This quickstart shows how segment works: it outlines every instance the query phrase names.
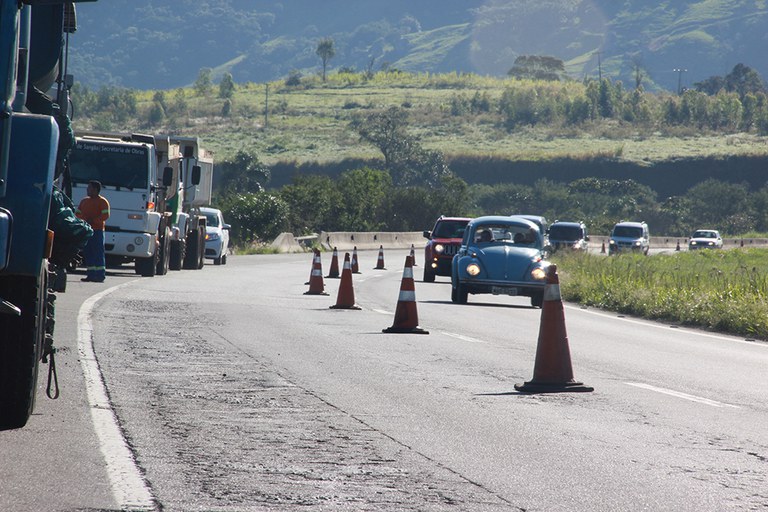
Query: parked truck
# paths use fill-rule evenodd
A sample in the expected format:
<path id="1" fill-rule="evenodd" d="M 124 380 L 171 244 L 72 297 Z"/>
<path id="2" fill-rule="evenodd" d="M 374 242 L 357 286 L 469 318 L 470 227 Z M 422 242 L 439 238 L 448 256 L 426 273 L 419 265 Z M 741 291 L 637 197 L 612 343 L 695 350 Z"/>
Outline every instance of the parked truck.
<path id="1" fill-rule="evenodd" d="M 79 132 L 71 158 L 72 200 L 77 203 L 86 196 L 86 189 L 89 181 L 96 180 L 102 184 L 102 194 L 110 201 L 111 213 L 105 225 L 105 253 L 108 267 L 133 262 L 137 274 L 148 277 L 166 274 L 170 265 L 171 214 L 166 211 L 166 195 L 168 187 L 162 184 L 163 168 L 158 165 L 163 157 L 158 154 L 156 140 L 153 135 L 93 132 Z"/>
<path id="2" fill-rule="evenodd" d="M 53 356 L 54 292 L 49 288 L 54 264 L 49 258 L 67 247 L 68 242 L 61 232 L 49 228 L 52 201 L 62 197 L 54 187 L 54 180 L 65 171 L 71 133 L 68 115 L 68 88 L 72 81 L 66 70 L 68 34 L 75 31 L 75 14 L 73 1 L 0 0 L 0 430 L 24 427 L 34 407 L 40 361 L 49 361 L 54 371 Z M 55 95 L 45 94 L 57 84 Z"/>
<path id="3" fill-rule="evenodd" d="M 172 229 L 170 248 L 170 269 L 177 270 L 181 268 L 190 269 L 201 269 L 204 264 L 205 238 L 206 234 L 206 216 L 200 211 L 200 207 L 209 206 L 211 201 L 213 170 L 213 155 L 203 148 L 199 138 L 173 135 L 158 135 L 156 138 L 161 161 L 164 165 L 164 183 L 166 187 L 166 212 L 170 213 Z"/>

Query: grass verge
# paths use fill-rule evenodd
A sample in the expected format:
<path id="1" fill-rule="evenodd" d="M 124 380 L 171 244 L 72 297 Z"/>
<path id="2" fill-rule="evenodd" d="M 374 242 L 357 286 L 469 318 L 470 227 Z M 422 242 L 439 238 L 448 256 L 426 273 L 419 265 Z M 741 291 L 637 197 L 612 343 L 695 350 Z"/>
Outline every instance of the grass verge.
<path id="1" fill-rule="evenodd" d="M 715 251 L 704 250 L 646 257 L 639 255 L 625 255 L 610 257 L 587 254 L 556 254 L 551 260 L 557 264 L 561 278 L 561 292 L 564 300 L 650 319 L 667 321 L 762 340 L 768 340 L 768 252 L 760 249 L 734 249 Z"/>

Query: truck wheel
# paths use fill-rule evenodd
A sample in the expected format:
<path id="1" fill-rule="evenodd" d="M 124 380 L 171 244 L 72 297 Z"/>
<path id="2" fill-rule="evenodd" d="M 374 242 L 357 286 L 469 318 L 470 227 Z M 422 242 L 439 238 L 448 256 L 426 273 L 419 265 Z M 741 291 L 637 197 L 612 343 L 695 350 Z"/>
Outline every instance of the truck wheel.
<path id="1" fill-rule="evenodd" d="M 184 256 L 183 267 L 185 269 L 197 269 L 199 264 L 199 252 L 200 248 L 199 231 L 198 229 L 187 237 L 186 252 Z"/>
<path id="2" fill-rule="evenodd" d="M 44 335 L 45 306 L 47 289 L 45 268 L 42 268 L 38 277 L 22 276 L 11 276 L 0 278 L 0 297 L 21 309 L 21 315 L 0 314 L 0 331 L 3 335 L 0 339 L 0 430 L 20 428 L 25 425 L 34 407 L 38 371 Z"/>
<path id="3" fill-rule="evenodd" d="M 152 277 L 156 274 L 157 260 L 156 254 L 155 256 L 146 258 L 135 258 L 135 272 L 140 275 L 144 277 Z"/>
<path id="4" fill-rule="evenodd" d="M 200 226 L 198 230 L 198 239 L 200 240 L 199 247 L 199 256 L 197 269 L 203 269 L 205 261 L 205 249 L 206 229 L 204 226 Z"/>
<path id="5" fill-rule="evenodd" d="M 536 293 L 530 297 L 531 306 L 538 308 L 541 308 L 543 305 L 543 292 L 539 292 L 541 293 Z"/>
<path id="6" fill-rule="evenodd" d="M 426 267 L 423 272 L 423 282 L 434 282 L 435 280 L 435 274 L 429 271 L 428 271 Z"/>
<path id="7" fill-rule="evenodd" d="M 182 269 L 186 248 L 185 241 L 181 240 L 173 240 L 170 242 L 169 269 L 177 271 Z"/>
<path id="8" fill-rule="evenodd" d="M 170 240 L 171 236 L 170 229 L 166 227 L 160 243 L 159 250 L 158 261 L 156 269 L 156 275 L 166 275 L 169 269 L 170 257 Z"/>

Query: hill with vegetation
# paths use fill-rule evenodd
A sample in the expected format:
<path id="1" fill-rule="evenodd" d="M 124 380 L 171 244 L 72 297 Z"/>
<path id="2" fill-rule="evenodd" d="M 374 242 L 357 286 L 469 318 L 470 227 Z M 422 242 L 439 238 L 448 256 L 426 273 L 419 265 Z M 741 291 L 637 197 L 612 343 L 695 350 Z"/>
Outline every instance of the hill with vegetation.
<path id="1" fill-rule="evenodd" d="M 77 85 L 73 91 L 76 129 L 199 135 L 216 157 L 215 199 L 232 221 L 234 238 L 242 243 L 258 238 L 267 240 L 284 230 L 300 234 L 322 230 L 423 230 L 440 214 L 540 213 L 552 218 L 585 220 L 595 233 L 606 233 L 616 220 L 632 218 L 647 220 L 656 234 L 683 236 L 704 225 L 731 234 L 768 230 L 768 190 L 765 186 L 768 124 L 768 98 L 764 92 L 720 91 L 716 94 L 690 90 L 681 95 L 625 89 L 621 83 L 606 79 L 572 82 L 505 79 L 456 74 L 415 74 L 393 71 L 373 73 L 330 72 L 325 83 L 317 76 L 256 84 L 224 80 L 215 85 L 207 74 L 199 76 L 193 87 L 139 92 L 118 88 L 88 89 Z M 731 83 L 732 73 L 722 79 Z"/>
<path id="2" fill-rule="evenodd" d="M 441 0 L 437 2 L 349 0 L 269 0 L 254 2 L 247 0 L 136 0 L 129 2 L 104 1 L 78 4 L 79 31 L 72 37 L 71 71 L 90 88 L 113 85 L 137 89 L 170 89 L 192 84 L 201 68 L 212 68 L 215 79 L 229 71 L 237 83 L 273 81 L 297 71 L 305 76 L 320 73 L 320 61 L 315 52 L 319 40 L 330 37 L 336 45 L 330 68 L 363 71 L 395 69 L 416 73 L 469 73 L 502 77 L 509 71 L 517 57 L 524 55 L 551 55 L 565 62 L 568 75 L 574 79 L 605 76 L 631 85 L 641 81 L 646 90 L 676 90 L 716 75 L 723 75 L 740 61 L 768 77 L 768 64 L 763 55 L 768 7 L 764 1 L 744 0 L 569 0 Z"/>

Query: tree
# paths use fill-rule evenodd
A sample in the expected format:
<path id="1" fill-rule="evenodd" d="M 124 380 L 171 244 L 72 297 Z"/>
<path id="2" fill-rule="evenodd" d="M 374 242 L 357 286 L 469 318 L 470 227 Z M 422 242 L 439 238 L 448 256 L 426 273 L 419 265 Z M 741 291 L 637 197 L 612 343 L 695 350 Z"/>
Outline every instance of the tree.
<path id="1" fill-rule="evenodd" d="M 246 150 L 239 150 L 233 158 L 224 160 L 217 165 L 217 171 L 214 175 L 214 187 L 218 192 L 226 195 L 247 192 L 258 192 L 263 190 L 263 185 L 269 181 L 271 174 L 269 168 L 260 161 L 257 155 Z"/>
<path id="2" fill-rule="evenodd" d="M 564 61 L 551 56 L 523 55 L 516 58 L 513 67 L 509 70 L 508 75 L 514 78 L 521 79 L 527 79 L 551 81 L 559 81 L 565 74 Z"/>
<path id="3" fill-rule="evenodd" d="M 210 91 L 212 87 L 212 69 L 205 67 L 199 70 L 198 76 L 193 86 L 196 92 L 200 96 L 207 96 Z"/>
<path id="4" fill-rule="evenodd" d="M 223 76 L 219 84 L 219 97 L 221 98 L 228 99 L 232 98 L 235 90 L 235 86 L 232 75 L 231 73 L 227 72 Z"/>
<path id="5" fill-rule="evenodd" d="M 694 83 L 694 87 L 699 91 L 711 95 L 716 95 L 722 90 L 729 92 L 736 92 L 741 100 L 748 94 L 755 94 L 760 92 L 767 93 L 766 84 L 757 72 L 744 64 L 738 63 L 729 74 L 724 77 L 718 76 L 712 76 L 700 82 Z"/>
<path id="6" fill-rule="evenodd" d="M 333 39 L 329 38 L 325 38 L 320 40 L 317 46 L 316 53 L 321 59 L 323 68 L 322 77 L 323 82 L 327 81 L 326 80 L 326 72 L 328 63 L 335 55 L 335 50 L 334 43 Z"/>
<path id="7" fill-rule="evenodd" d="M 239 194 L 229 198 L 222 207 L 225 217 L 232 226 L 231 233 L 234 243 L 250 243 L 258 239 L 265 241 L 273 239 L 288 227 L 288 206 L 280 197 L 264 192 Z"/>
<path id="8" fill-rule="evenodd" d="M 289 205 L 289 222 L 290 230 L 295 234 L 307 234 L 324 230 L 339 230 L 345 228 L 339 218 L 344 199 L 348 195 L 342 193 L 331 178 L 326 175 L 298 175 L 293 180 L 292 184 L 284 186 L 280 192 L 280 196 Z"/>

